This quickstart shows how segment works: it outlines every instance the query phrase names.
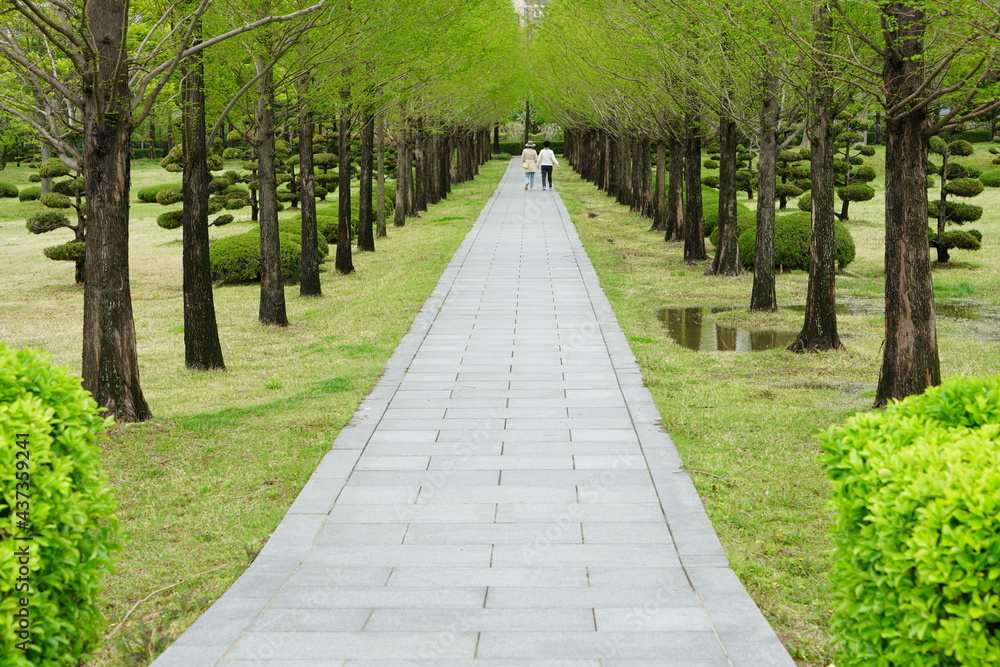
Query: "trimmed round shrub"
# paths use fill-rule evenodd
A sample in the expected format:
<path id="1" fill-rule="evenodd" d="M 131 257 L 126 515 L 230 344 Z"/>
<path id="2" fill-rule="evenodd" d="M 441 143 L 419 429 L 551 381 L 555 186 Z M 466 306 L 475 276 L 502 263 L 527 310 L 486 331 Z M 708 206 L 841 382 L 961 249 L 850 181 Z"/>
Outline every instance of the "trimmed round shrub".
<path id="1" fill-rule="evenodd" d="M 224 214 L 217 217 L 211 224 L 215 226 L 224 226 L 229 224 L 234 221 L 234 216 L 230 214 Z"/>
<path id="2" fill-rule="evenodd" d="M 15 198 L 19 196 L 18 188 L 14 184 L 0 180 L 0 198 Z"/>
<path id="3" fill-rule="evenodd" d="M 803 189 L 793 183 L 776 183 L 775 188 L 775 197 L 788 199 L 797 197 L 803 193 Z"/>
<path id="4" fill-rule="evenodd" d="M 976 205 L 948 200 L 946 203 L 946 215 L 947 221 L 958 224 L 962 224 L 979 220 L 982 216 L 983 212 L 983 207 Z M 936 200 L 928 202 L 928 209 L 929 217 L 936 220 L 940 209 L 939 200 Z"/>
<path id="5" fill-rule="evenodd" d="M 160 191 L 170 189 L 181 189 L 181 184 L 157 184 L 138 189 L 136 192 L 137 199 L 141 202 L 146 203 L 156 203 L 156 196 Z"/>
<path id="6" fill-rule="evenodd" d="M 951 155 L 966 157 L 972 155 L 974 151 L 973 145 L 968 141 L 962 139 L 951 142 L 948 147 Z"/>
<path id="7" fill-rule="evenodd" d="M 85 261 L 86 249 L 86 243 L 78 241 L 71 241 L 64 244 L 50 247 L 44 249 L 43 254 L 48 258 L 52 260 L 80 262 Z"/>
<path id="8" fill-rule="evenodd" d="M 86 192 L 85 182 L 82 176 L 77 178 L 71 178 L 55 181 L 52 185 L 52 191 L 60 193 L 70 197 L 85 196 Z"/>
<path id="9" fill-rule="evenodd" d="M 843 667 L 871 666 L 974 667 L 1000 664 L 1000 606 L 997 602 L 1000 550 L 1000 376 L 980 378 L 952 378 L 915 396 L 889 404 L 883 412 L 862 412 L 819 436 L 823 463 L 832 484 L 834 563 L 829 576 L 836 601 L 831 627 L 841 651 L 837 664 Z"/>
<path id="10" fill-rule="evenodd" d="M 328 192 L 326 188 L 322 186 L 317 185 L 314 189 L 314 194 L 317 199 L 325 201 Z"/>
<path id="11" fill-rule="evenodd" d="M 42 181 L 42 177 L 36 173 L 31 173 L 33 174 L 29 174 L 28 178 L 29 182 L 36 183 L 38 183 Z"/>
<path id="12" fill-rule="evenodd" d="M 719 162 L 713 159 L 703 161 L 703 166 L 705 169 L 714 170 L 719 169 L 720 165 Z"/>
<path id="13" fill-rule="evenodd" d="M 234 160 L 242 158 L 242 151 L 238 148 L 233 147 L 224 149 L 222 154 L 222 158 L 226 160 Z"/>
<path id="14" fill-rule="evenodd" d="M 978 178 L 983 184 L 989 187 L 1000 187 L 1000 169 L 993 169 L 981 173 Z"/>
<path id="15" fill-rule="evenodd" d="M 243 140 L 243 134 L 236 130 L 232 130 L 226 134 L 226 140 L 232 143 L 238 142 Z"/>
<path id="16" fill-rule="evenodd" d="M 948 152 L 948 145 L 946 141 L 939 136 L 932 136 L 928 141 L 928 148 L 930 152 L 937 154 L 942 155 Z"/>
<path id="17" fill-rule="evenodd" d="M 705 175 L 701 177 L 701 181 L 702 185 L 715 189 L 719 188 L 720 181 L 720 177 L 717 175 Z"/>
<path id="18" fill-rule="evenodd" d="M 210 262 L 213 281 L 223 284 L 233 284 L 260 281 L 260 233 L 259 228 L 219 239 L 210 244 Z M 295 284 L 299 279 L 301 245 L 300 222 L 293 219 L 279 222 L 279 244 L 281 257 L 282 277 L 286 284 Z M 318 241 L 318 248 L 321 260 L 328 254 L 329 246 L 321 235 Z"/>
<path id="19" fill-rule="evenodd" d="M 250 196 L 249 192 L 238 192 L 232 192 L 226 195 L 224 208 L 228 210 L 237 210 L 248 206 L 250 202 Z"/>
<path id="20" fill-rule="evenodd" d="M 298 193 L 296 193 L 284 190 L 281 190 L 276 193 L 277 195 L 277 200 L 284 203 L 297 202 L 299 201 L 299 197 Z"/>
<path id="21" fill-rule="evenodd" d="M 51 191 L 40 196 L 40 200 L 43 205 L 49 208 L 58 209 L 69 209 L 72 205 L 70 198 L 66 195 L 61 193 Z"/>
<path id="22" fill-rule="evenodd" d="M 43 162 L 38 169 L 38 173 L 41 178 L 54 178 L 66 176 L 70 174 L 70 168 L 57 158 L 49 158 Z"/>
<path id="23" fill-rule="evenodd" d="M 183 200 L 183 192 L 181 188 L 165 188 L 156 193 L 156 203 L 163 205 L 170 205 L 182 202 Z"/>
<path id="24" fill-rule="evenodd" d="M 161 228 L 168 229 L 175 229 L 181 227 L 183 223 L 183 210 L 165 212 L 157 216 L 157 223 Z"/>
<path id="25" fill-rule="evenodd" d="M 849 163 L 852 165 L 857 166 L 864 164 L 864 157 L 860 155 L 854 155 L 850 157 Z"/>
<path id="26" fill-rule="evenodd" d="M 208 155 L 206 160 L 209 171 L 219 171 L 224 169 L 224 164 L 223 159 L 220 155 L 214 154 Z"/>
<path id="27" fill-rule="evenodd" d="M 837 189 L 837 195 L 842 201 L 859 202 L 868 201 L 874 198 L 875 194 L 874 189 L 864 183 L 854 183 Z"/>
<path id="28" fill-rule="evenodd" d="M 497 153 L 492 155 L 493 160 L 505 161 L 509 161 L 512 157 L 509 153 Z"/>
<path id="29" fill-rule="evenodd" d="M 778 216 L 775 221 L 775 266 L 784 270 L 808 270 L 810 258 L 811 214 L 799 212 L 788 215 Z M 855 256 L 855 246 L 850 231 L 839 220 L 835 225 L 834 233 L 835 243 L 834 256 L 840 270 L 851 264 Z M 738 240 L 741 261 L 748 269 L 753 266 L 756 247 L 756 228 L 750 228 L 741 234 Z"/>
<path id="30" fill-rule="evenodd" d="M 804 192 L 799 198 L 797 202 L 797 207 L 802 211 L 811 212 L 811 192 Z"/>
<path id="31" fill-rule="evenodd" d="M 210 180 L 208 188 L 210 192 L 215 193 L 224 191 L 230 187 L 231 183 L 226 177 L 215 177 Z"/>
<path id="32" fill-rule="evenodd" d="M 957 249 L 973 251 L 977 251 L 981 249 L 981 233 L 976 230 L 948 230 L 942 236 L 941 243 L 950 249 Z M 932 239 L 935 235 L 932 231 Z"/>
<path id="33" fill-rule="evenodd" d="M 978 179 L 981 174 L 982 174 L 983 170 L 979 167 L 972 165 L 965 165 L 966 169 L 967 175 L 970 178 Z"/>
<path id="34" fill-rule="evenodd" d="M 866 145 L 858 147 L 858 151 L 862 156 L 870 157 L 874 156 L 876 152 L 874 147 L 870 145 Z"/>
<path id="35" fill-rule="evenodd" d="M 963 165 L 956 162 L 949 162 L 947 170 L 947 176 L 949 180 L 955 179 L 966 178 L 968 177 L 968 169 Z"/>
<path id="36" fill-rule="evenodd" d="M 18 197 L 21 202 L 34 201 L 41 199 L 41 186 L 36 186 L 34 187 L 28 187 L 20 190 Z"/>
<path id="37" fill-rule="evenodd" d="M 63 227 L 70 227 L 69 219 L 63 214 L 56 211 L 42 211 L 31 216 L 27 219 L 26 224 L 27 229 L 32 233 L 39 234 L 48 232 Z"/>
<path id="38" fill-rule="evenodd" d="M 209 198 L 207 210 L 208 215 L 214 215 L 225 208 L 226 199 L 223 197 L 218 195 L 214 195 Z"/>
<path id="39" fill-rule="evenodd" d="M 835 174 L 846 174 L 850 172 L 852 164 L 847 161 L 838 159 L 833 160 L 833 169 Z"/>
<path id="40" fill-rule="evenodd" d="M 862 165 L 855 169 L 851 173 L 851 182 L 863 182 L 867 183 L 873 181 L 877 176 L 875 169 L 868 165 Z"/>
<path id="41" fill-rule="evenodd" d="M 945 187 L 946 192 L 955 196 L 968 197 L 972 197 L 981 193 L 984 188 L 984 184 L 979 179 L 969 178 L 961 178 L 948 181 Z"/>
<path id="42" fill-rule="evenodd" d="M 81 380 L 63 367 L 54 366 L 46 353 L 35 350 L 13 350 L 0 343 L 0 432 L 4 443 L 0 450 L 0 492 L 10 508 L 0 514 L 0 582 L 0 628 L 0 654 L 6 667 L 82 664 L 94 655 L 107 625 L 98 601 L 102 578 L 111 571 L 119 545 L 112 489 L 101 468 L 101 439 L 109 420 L 102 417 L 99 406 L 81 386 Z M 30 615 L 30 636 L 21 637 L 19 614 L 26 606 Z M 22 589 L 27 577 L 30 590 Z M 26 490 L 30 499 L 17 494 Z M 29 505 L 14 504 L 16 499 Z"/>

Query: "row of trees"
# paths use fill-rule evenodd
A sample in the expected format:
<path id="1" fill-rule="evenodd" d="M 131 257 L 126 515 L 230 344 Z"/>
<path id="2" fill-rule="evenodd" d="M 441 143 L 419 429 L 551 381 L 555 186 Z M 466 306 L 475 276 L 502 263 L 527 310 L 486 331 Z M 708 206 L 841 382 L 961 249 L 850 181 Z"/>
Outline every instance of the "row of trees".
<path id="1" fill-rule="evenodd" d="M 0 109 L 37 132 L 44 150 L 83 175 L 86 229 L 83 370 L 84 385 L 118 420 L 144 420 L 152 416 L 140 387 L 129 281 L 128 238 L 131 143 L 136 129 L 160 107 L 177 100 L 182 120 L 184 315 L 186 362 L 191 369 L 225 368 L 215 318 L 208 256 L 209 147 L 225 127 L 234 127 L 254 145 L 262 263 L 259 320 L 265 324 L 287 325 L 277 226 L 276 117 L 294 118 L 303 208 L 303 294 L 319 294 L 314 208 L 313 140 L 316 118 L 335 120 L 338 140 L 340 221 L 335 266 L 342 273 L 351 273 L 351 144 L 359 139 L 361 217 L 360 248 L 375 249 L 370 229 L 373 163 L 381 159 L 376 147 L 395 140 L 400 156 L 402 216 L 441 196 L 453 166 L 465 178 L 488 152 L 485 131 L 508 115 L 512 99 L 524 98 L 516 83 L 518 26 L 507 0 L 463 4 L 436 0 L 185 0 L 178 3 L 114 0 L 12 0 L 3 12 L 5 26 L 0 35 Z"/>
<path id="2" fill-rule="evenodd" d="M 984 0 L 854 3 L 827 0 L 733 3 L 716 0 L 676 0 L 667 4 L 625 0 L 553 0 L 533 33 L 538 104 L 571 129 L 566 148 L 575 168 L 639 210 L 651 209 L 655 229 L 662 229 L 668 239 L 683 239 L 685 260 L 707 260 L 702 235 L 700 191 L 701 143 L 709 136 L 718 137 L 719 240 L 707 274 L 736 275 L 742 270 L 737 247 L 736 202 L 740 135 L 750 138 L 758 155 L 757 247 L 751 310 L 776 309 L 773 264 L 775 200 L 782 151 L 802 142 L 808 144 L 812 231 L 810 271 L 805 322 L 792 350 L 840 349 L 835 309 L 834 223 L 836 186 L 852 188 L 851 196 L 862 197 L 863 172 L 847 183 L 834 158 L 846 148 L 839 119 L 881 114 L 886 148 L 885 345 L 875 404 L 921 392 L 940 381 L 928 236 L 927 160 L 928 139 L 1000 109 L 1000 97 L 995 84 L 1000 42 L 995 6 Z M 655 187 L 649 175 L 649 142 L 657 145 Z"/>

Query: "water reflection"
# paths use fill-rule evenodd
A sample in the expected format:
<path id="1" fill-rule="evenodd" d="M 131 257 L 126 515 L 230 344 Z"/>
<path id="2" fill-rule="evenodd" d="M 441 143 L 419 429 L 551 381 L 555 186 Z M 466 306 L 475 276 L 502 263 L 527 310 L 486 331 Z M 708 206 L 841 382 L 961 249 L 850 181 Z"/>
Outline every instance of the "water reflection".
<path id="1" fill-rule="evenodd" d="M 795 339 L 798 332 L 721 326 L 713 322 L 706 322 L 704 315 L 711 313 L 721 312 L 729 309 L 698 307 L 661 309 L 658 313 L 658 317 L 664 324 L 670 337 L 681 346 L 697 351 L 727 351 L 744 352 L 765 350 L 789 346 Z"/>

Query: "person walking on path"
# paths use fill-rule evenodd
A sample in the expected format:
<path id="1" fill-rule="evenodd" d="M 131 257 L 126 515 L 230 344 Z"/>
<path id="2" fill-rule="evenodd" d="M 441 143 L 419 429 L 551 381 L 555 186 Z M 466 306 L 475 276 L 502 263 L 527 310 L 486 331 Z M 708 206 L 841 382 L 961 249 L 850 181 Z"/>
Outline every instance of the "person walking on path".
<path id="1" fill-rule="evenodd" d="M 535 143 L 529 140 L 525 145 L 521 155 L 522 163 L 522 167 L 525 171 L 525 190 L 533 189 L 535 174 L 537 170 L 538 154 L 534 149 Z"/>
<path id="2" fill-rule="evenodd" d="M 542 150 L 539 154 L 538 162 L 540 166 L 542 185 L 542 190 L 546 191 L 546 183 L 550 190 L 555 190 L 552 181 L 553 166 L 559 165 L 554 152 L 551 150 L 549 141 L 544 141 Z"/>

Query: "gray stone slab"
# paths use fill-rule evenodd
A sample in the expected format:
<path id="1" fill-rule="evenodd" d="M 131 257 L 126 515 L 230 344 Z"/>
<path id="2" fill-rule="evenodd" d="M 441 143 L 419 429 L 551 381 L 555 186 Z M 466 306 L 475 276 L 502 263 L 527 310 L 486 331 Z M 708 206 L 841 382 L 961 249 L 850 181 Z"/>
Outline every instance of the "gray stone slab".
<path id="1" fill-rule="evenodd" d="M 686 665 L 698 661 L 718 660 L 725 657 L 713 634 L 706 632 L 688 632 L 679 631 L 670 633 L 656 632 L 632 632 L 628 633 L 602 632 L 482 632 L 476 657 L 489 658 L 599 658 L 605 661 L 613 659 L 644 659 L 663 660 L 665 655 L 676 661 L 676 665 Z"/>
<path id="2" fill-rule="evenodd" d="M 486 607 L 513 608 L 615 608 L 684 609 L 705 616 L 689 583 L 680 582 L 672 586 L 645 587 L 627 586 L 555 587 L 490 587 Z"/>
<path id="3" fill-rule="evenodd" d="M 305 632 L 283 633 L 255 632 L 244 636 L 232 649 L 226 658 L 237 660 L 267 660 L 277 665 L 292 660 L 331 660 L 342 658 L 403 660 L 417 657 L 425 659 L 444 658 L 474 658 L 478 637 L 476 633 L 451 634 L 444 642 L 440 632 L 411 633 L 341 632 Z"/>
<path id="4" fill-rule="evenodd" d="M 591 544 L 576 545 L 556 544 L 542 544 L 540 545 L 495 545 L 493 553 L 493 564 L 497 566 L 510 566 L 521 567 L 542 565 L 547 567 L 558 566 L 580 566 L 659 567 L 680 567 L 680 559 L 673 551 L 665 549 L 659 545 L 619 545 Z"/>
<path id="5" fill-rule="evenodd" d="M 565 523 L 588 522 L 614 522 L 621 521 L 663 524 L 664 518 L 661 507 L 655 503 L 577 503 L 573 502 L 561 503 L 501 503 L 496 506 L 496 522 L 552 522 Z"/>
<path id="6" fill-rule="evenodd" d="M 582 567 L 398 567 L 393 569 L 387 585 L 392 587 L 477 586 L 503 586 L 568 587 L 572 586 L 583 587 L 590 585 L 587 569 Z"/>
<path id="7" fill-rule="evenodd" d="M 250 628 L 248 632 L 361 632 L 372 613 L 370 609 L 336 608 L 311 608 L 270 608 L 261 613 Z"/>
<path id="8" fill-rule="evenodd" d="M 452 524 L 429 524 L 411 525 L 406 534 L 403 544 L 534 544 L 539 541 L 569 544 L 582 544 L 583 539 L 579 524 L 560 526 L 549 523 L 485 523 L 456 526 Z"/>
<path id="9" fill-rule="evenodd" d="M 672 537 L 666 525 L 661 522 L 655 523 L 608 523 L 586 522 L 583 525 L 584 542 L 590 544 L 660 544 L 673 546 Z"/>
<path id="10" fill-rule="evenodd" d="M 486 595 L 486 587 L 450 588 L 423 588 L 353 587 L 327 588 L 286 586 L 269 605 L 269 609 L 302 609 L 359 609 L 368 610 L 376 608 L 482 608 Z M 343 631 L 336 627 L 333 631 Z"/>
<path id="11" fill-rule="evenodd" d="M 472 522 L 479 523 L 494 520 L 497 506 L 493 503 L 469 504 L 444 503 L 440 504 L 424 503 L 418 504 L 375 505 L 352 505 L 336 506 L 331 511 L 328 519 L 329 523 L 399 523 L 403 524 L 420 523 L 438 523 L 447 522 L 459 524 Z"/>
<path id="12" fill-rule="evenodd" d="M 482 566 L 490 564 L 492 549 L 491 545 L 367 545 L 345 546 L 336 545 L 314 550 L 303 560 L 303 566 L 357 566 L 364 565 L 377 567 L 388 566 L 440 566 L 445 565 L 464 566 Z"/>
<path id="13" fill-rule="evenodd" d="M 577 499 L 576 489 L 573 485 L 561 486 L 534 486 L 530 487 L 507 485 L 495 486 L 455 486 L 435 488 L 425 488 L 418 499 L 418 504 L 494 503 L 571 503 Z"/>
<path id="14" fill-rule="evenodd" d="M 458 608 L 446 609 L 375 609 L 365 631 L 384 632 L 401 632 L 436 631 L 455 632 L 506 631 L 586 632 L 595 630 L 593 612 L 588 609 L 566 609 Z"/>

